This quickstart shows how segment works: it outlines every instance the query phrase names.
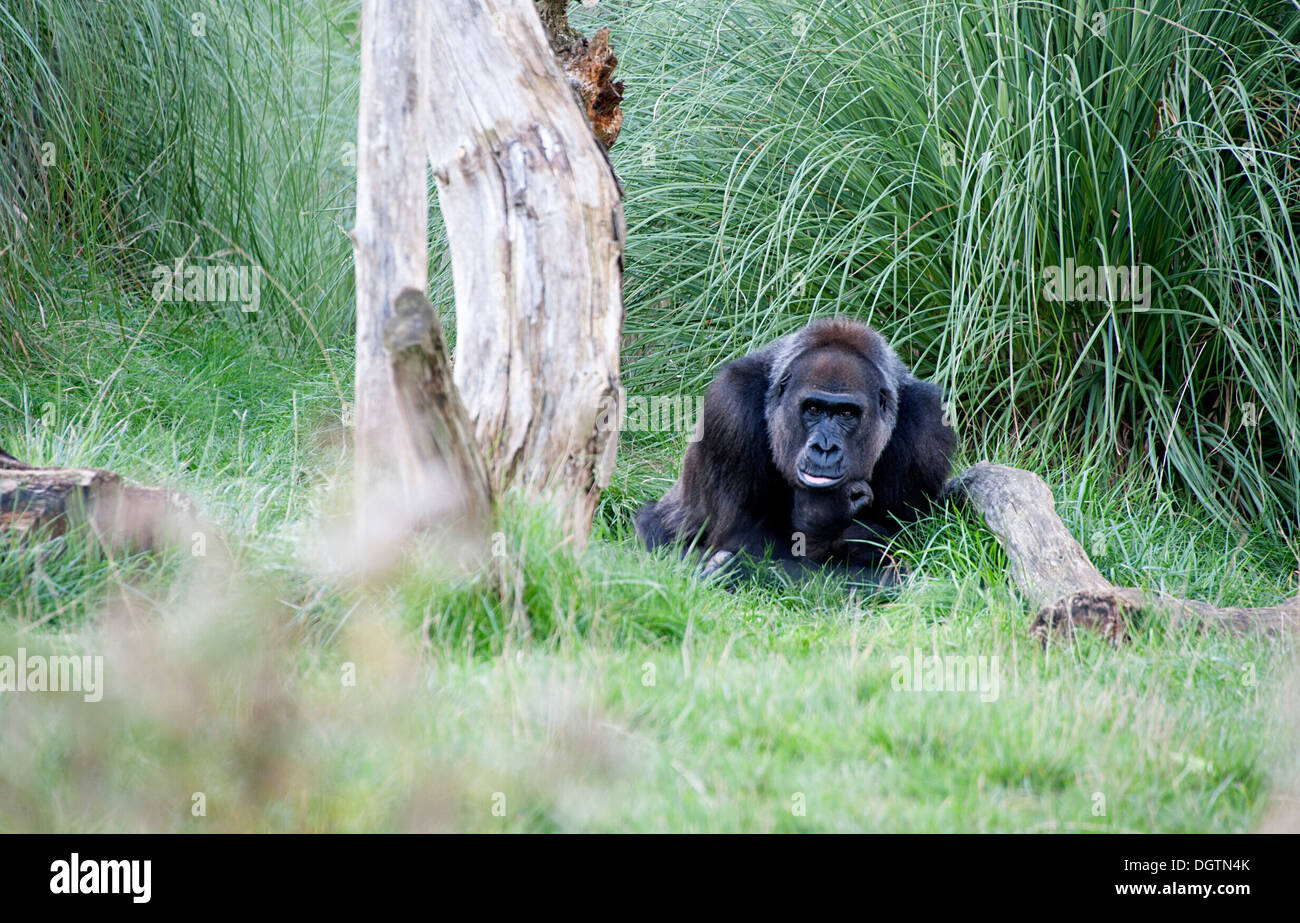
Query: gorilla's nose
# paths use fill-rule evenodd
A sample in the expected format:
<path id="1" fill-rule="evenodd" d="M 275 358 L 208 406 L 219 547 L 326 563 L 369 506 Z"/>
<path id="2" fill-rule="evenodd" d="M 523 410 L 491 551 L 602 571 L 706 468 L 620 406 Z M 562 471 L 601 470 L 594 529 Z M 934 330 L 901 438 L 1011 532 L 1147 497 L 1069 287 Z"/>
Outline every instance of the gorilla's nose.
<path id="1" fill-rule="evenodd" d="M 841 454 L 841 448 L 837 443 L 821 437 L 813 439 L 809 447 L 816 459 L 823 463 L 830 463 L 836 461 Z"/>

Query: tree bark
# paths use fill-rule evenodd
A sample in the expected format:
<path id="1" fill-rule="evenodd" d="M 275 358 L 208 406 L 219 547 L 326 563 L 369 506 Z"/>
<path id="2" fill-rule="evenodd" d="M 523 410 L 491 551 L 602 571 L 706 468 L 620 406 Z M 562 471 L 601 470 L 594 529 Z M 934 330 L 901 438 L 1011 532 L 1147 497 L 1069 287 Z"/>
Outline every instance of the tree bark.
<path id="1" fill-rule="evenodd" d="M 1282 632 L 1300 630 L 1300 595 L 1273 606 L 1252 608 L 1222 607 L 1131 587 L 1117 587 L 1104 578 L 1056 514 L 1051 490 L 1038 475 L 1012 467 L 981 462 L 949 481 L 944 492 L 980 513 L 1007 553 L 1012 580 L 1037 611 L 1030 632 L 1042 637 L 1083 627 L 1097 630 L 1115 642 L 1127 637 L 1141 612 L 1160 612 L 1175 622 L 1189 622 L 1201 629 L 1217 628 L 1239 633 L 1250 631 Z"/>
<path id="2" fill-rule="evenodd" d="M 622 322 L 622 254 L 625 235 L 621 190 L 603 149 L 591 131 L 548 44 L 532 0 L 444 0 L 431 6 L 433 56 L 440 78 L 429 94 L 433 122 L 428 148 L 450 245 L 457 311 L 455 381 L 486 456 L 494 492 L 516 483 L 529 495 L 546 497 L 560 505 L 567 529 L 580 542 L 586 538 L 601 488 L 608 484 L 617 448 L 617 428 L 607 425 L 619 399 L 619 353 Z"/>
<path id="3" fill-rule="evenodd" d="M 362 7 L 360 101 L 357 146 L 357 186 L 356 223 L 353 232 L 356 296 L 355 463 L 357 511 L 362 534 L 371 535 L 384 528 L 391 511 L 373 500 L 375 490 L 393 491 L 394 486 L 419 484 L 422 477 L 414 443 L 402 419 L 383 336 L 398 294 L 409 288 L 423 293 L 427 288 L 428 182 L 425 142 L 428 119 L 425 100 L 430 69 L 430 4 L 424 0 L 364 0 Z"/>
<path id="4" fill-rule="evenodd" d="M 456 495 L 447 504 L 457 515 L 461 529 L 477 533 L 488 519 L 491 506 L 491 496 L 486 466 L 475 442 L 472 424 L 455 388 L 439 316 L 422 292 L 409 288 L 399 294 L 385 328 L 385 344 L 390 357 L 393 381 L 404 426 L 412 438 L 420 469 L 418 473 L 421 483 L 412 486 L 412 496 L 431 496 L 450 490 Z"/>
<path id="5" fill-rule="evenodd" d="M 609 45 L 610 29 L 601 27 L 590 41 L 570 25 L 567 16 L 568 0 L 534 0 L 551 48 L 558 59 L 571 86 L 577 95 L 588 121 L 601 144 L 608 150 L 618 138 L 623 120 L 621 105 L 624 83 L 613 81 L 612 76 L 618 61 Z"/>

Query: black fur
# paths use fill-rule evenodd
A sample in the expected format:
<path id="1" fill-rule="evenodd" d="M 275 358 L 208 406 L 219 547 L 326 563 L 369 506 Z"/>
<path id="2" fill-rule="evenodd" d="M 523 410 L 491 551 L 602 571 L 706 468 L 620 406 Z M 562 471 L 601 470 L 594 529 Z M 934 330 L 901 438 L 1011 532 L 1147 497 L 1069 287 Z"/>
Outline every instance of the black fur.
<path id="1" fill-rule="evenodd" d="M 939 388 L 912 376 L 878 333 L 857 322 L 838 319 L 817 321 L 723 367 L 707 391 L 698 439 L 688 447 L 679 479 L 663 498 L 642 508 L 636 522 L 638 536 L 650 548 L 678 542 L 703 552 L 706 560 L 723 551 L 750 558 L 772 557 L 792 572 L 827 563 L 872 571 L 884 562 L 884 546 L 899 526 L 929 509 L 948 475 L 956 434 L 944 421 Z"/>

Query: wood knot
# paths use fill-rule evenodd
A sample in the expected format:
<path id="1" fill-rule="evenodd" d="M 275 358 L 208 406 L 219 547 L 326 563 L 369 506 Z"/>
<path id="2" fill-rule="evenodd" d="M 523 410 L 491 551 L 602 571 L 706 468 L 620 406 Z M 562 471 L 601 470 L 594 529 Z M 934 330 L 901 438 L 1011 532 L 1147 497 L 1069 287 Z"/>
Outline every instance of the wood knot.
<path id="1" fill-rule="evenodd" d="M 1122 599 L 1110 594 L 1081 591 L 1051 602 L 1040 608 L 1029 633 L 1046 643 L 1051 637 L 1069 638 L 1077 628 L 1095 631 L 1116 646 L 1129 639 L 1138 614 L 1138 609 Z"/>

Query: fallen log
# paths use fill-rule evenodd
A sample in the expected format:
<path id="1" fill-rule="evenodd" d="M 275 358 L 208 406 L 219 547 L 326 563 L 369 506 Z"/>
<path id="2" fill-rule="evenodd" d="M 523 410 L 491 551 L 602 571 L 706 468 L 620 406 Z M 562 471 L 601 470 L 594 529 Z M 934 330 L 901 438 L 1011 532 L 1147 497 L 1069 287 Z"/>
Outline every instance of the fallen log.
<path id="1" fill-rule="evenodd" d="M 29 469 L 33 467 L 21 462 L 0 448 L 0 469 Z"/>
<path id="2" fill-rule="evenodd" d="M 1300 594 L 1266 608 L 1220 607 L 1198 601 L 1181 599 L 1162 592 L 1113 585 L 1100 573 L 1057 515 L 1051 490 L 1038 474 L 1013 467 L 980 462 L 949 481 L 943 494 L 980 513 L 1009 556 L 1011 578 L 1036 611 L 1030 634 L 1043 638 L 1083 628 L 1095 630 L 1116 643 L 1128 637 L 1138 617 L 1145 612 L 1160 612 L 1174 622 L 1192 623 L 1200 630 L 1223 629 L 1237 634 L 1258 631 L 1274 633 L 1300 630 Z"/>
<path id="3" fill-rule="evenodd" d="M 37 467 L 23 462 L 0 449 L 0 530 L 28 534 L 40 531 L 50 535 L 62 535 L 78 525 L 87 525 L 101 542 L 111 548 L 151 549 L 176 541 L 187 541 L 197 524 L 193 504 L 184 494 L 164 488 L 125 484 L 117 473 L 99 469 Z"/>

